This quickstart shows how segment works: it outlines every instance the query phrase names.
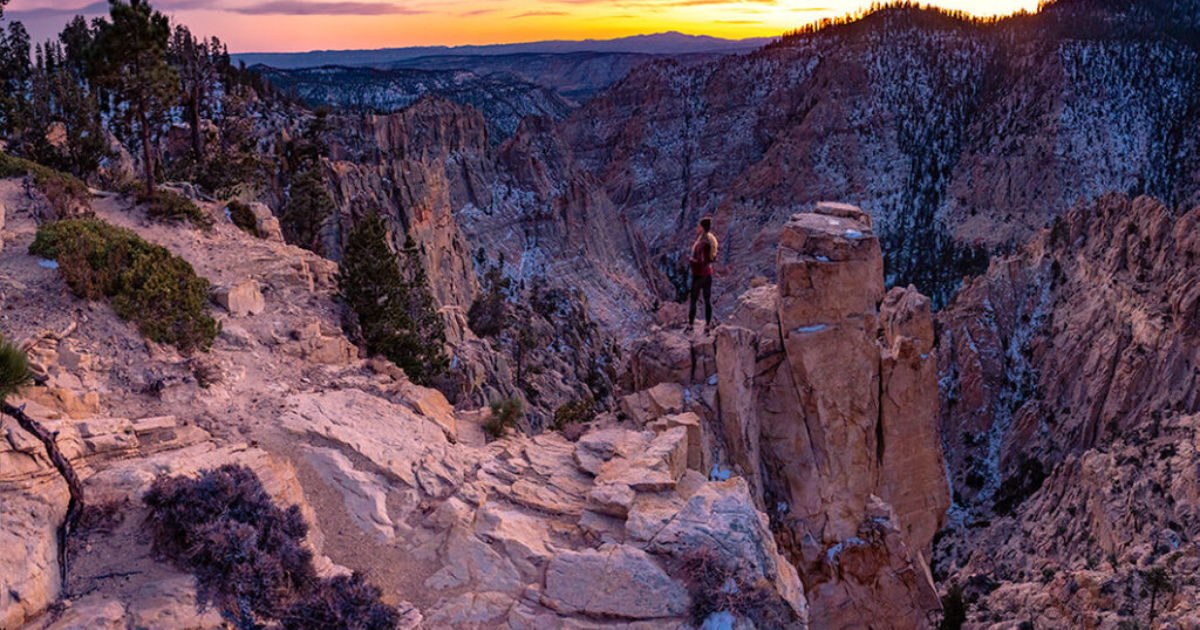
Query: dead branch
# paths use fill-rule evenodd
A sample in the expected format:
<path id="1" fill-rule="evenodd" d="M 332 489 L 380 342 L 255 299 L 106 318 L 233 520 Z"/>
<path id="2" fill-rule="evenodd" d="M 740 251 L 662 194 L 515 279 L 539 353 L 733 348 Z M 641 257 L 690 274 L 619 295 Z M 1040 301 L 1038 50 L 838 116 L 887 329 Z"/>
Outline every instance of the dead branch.
<path id="1" fill-rule="evenodd" d="M 39 439 L 45 447 L 48 457 L 60 474 L 67 481 L 70 497 L 66 517 L 58 532 L 58 546 L 60 566 L 60 575 L 64 589 L 67 583 L 67 545 L 68 539 L 78 522 L 84 508 L 84 494 L 82 484 L 68 459 L 64 455 L 55 441 L 56 435 L 49 432 L 39 423 L 25 413 L 23 408 L 18 408 L 8 403 L 0 403 L 0 412 L 15 419 L 22 428 Z"/>

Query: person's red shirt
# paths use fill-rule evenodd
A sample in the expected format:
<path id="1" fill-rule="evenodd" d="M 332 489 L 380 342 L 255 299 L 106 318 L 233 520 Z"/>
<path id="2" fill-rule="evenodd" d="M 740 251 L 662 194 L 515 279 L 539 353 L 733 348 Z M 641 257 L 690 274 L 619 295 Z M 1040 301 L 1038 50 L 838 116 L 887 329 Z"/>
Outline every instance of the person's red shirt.
<path id="1" fill-rule="evenodd" d="M 706 233 L 697 240 L 692 249 L 691 266 L 691 270 L 694 277 L 704 277 L 713 275 L 713 263 L 715 259 L 713 252 L 713 242 L 715 239 L 710 233 Z"/>

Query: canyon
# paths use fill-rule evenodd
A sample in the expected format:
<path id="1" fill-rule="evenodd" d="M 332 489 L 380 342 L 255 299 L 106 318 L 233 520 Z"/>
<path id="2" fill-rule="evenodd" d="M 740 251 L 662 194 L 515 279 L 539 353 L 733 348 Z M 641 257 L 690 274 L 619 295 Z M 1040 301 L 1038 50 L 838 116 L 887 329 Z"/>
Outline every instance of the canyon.
<path id="1" fill-rule="evenodd" d="M 910 6 L 882 7 L 862 19 L 790 34 L 753 51 L 729 50 L 601 64 L 601 85 L 581 85 L 575 63 L 537 65 L 515 79 L 472 69 L 434 90 L 408 88 L 459 72 L 449 67 L 262 70 L 282 87 L 293 77 L 320 86 L 312 99 L 381 110 L 318 110 L 264 93 L 246 99 L 245 132 L 265 163 L 255 183 L 223 195 L 191 181 L 165 185 L 200 208 L 199 224 L 156 221 L 126 186 L 140 159 L 120 143 L 89 182 L 90 214 L 165 247 L 213 284 L 207 302 L 221 329 L 210 352 L 189 353 L 148 340 L 105 303 L 72 296 L 58 263 L 28 253 L 36 231 L 55 212 L 54 193 L 34 176 L 0 178 L 0 331 L 29 355 L 35 382 L 9 400 L 48 428 L 83 479 L 90 511 L 62 549 L 55 532 L 66 519 L 68 492 L 38 442 L 5 416 L 0 435 L 0 545 L 0 618 L 3 630 L 235 628 L 182 569 L 155 554 L 147 534 L 146 493 L 157 478 L 240 464 L 253 472 L 279 507 L 296 506 L 310 528 L 303 542 L 322 577 L 364 573 L 407 628 L 970 629 L 1200 627 L 1197 602 L 1200 417 L 1200 134 L 1200 9 L 1193 0 L 1060 0 L 1032 13 L 987 22 Z M 359 345 L 337 285 L 352 233 L 373 213 L 382 217 L 391 251 L 419 262 L 446 339 L 447 373 L 425 386 Z M 685 326 L 688 250 L 700 217 L 712 216 L 719 241 L 715 327 Z M 288 243 L 280 226 L 308 168 L 331 201 L 310 242 Z M 189 149 L 181 127 L 164 136 L 164 170 L 186 161 Z M 524 412 L 513 427 L 495 429 L 501 402 L 517 400 Z M 228 197 L 245 202 L 258 237 L 238 228 Z M 524 63 L 465 52 L 447 63 Z M 228 125 L 206 124 L 211 146 L 224 146 Z M 375 91 L 380 76 L 411 82 L 393 91 Z M 601 53 L 511 51 L 519 56 Z"/>

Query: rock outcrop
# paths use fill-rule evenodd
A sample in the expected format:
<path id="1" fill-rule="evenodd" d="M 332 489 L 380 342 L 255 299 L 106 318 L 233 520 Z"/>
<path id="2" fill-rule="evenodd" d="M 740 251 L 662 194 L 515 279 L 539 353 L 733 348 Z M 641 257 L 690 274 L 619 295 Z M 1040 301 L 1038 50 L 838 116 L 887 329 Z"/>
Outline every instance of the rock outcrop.
<path id="1" fill-rule="evenodd" d="M 189 358 L 147 341 L 104 306 L 71 298 L 58 275 L 25 253 L 36 227 L 28 216 L 9 224 L 19 245 L 0 251 L 0 291 L 17 306 L 33 302 L 38 308 L 0 310 L 0 323 L 16 340 L 34 339 L 32 357 L 41 385 L 25 391 L 26 412 L 48 424 L 84 479 L 89 515 L 70 543 L 68 582 L 61 585 L 54 527 L 62 521 L 66 494 L 32 441 L 4 421 L 0 434 L 0 542 L 17 553 L 0 556 L 0 627 L 27 630 L 82 628 L 220 628 L 224 621 L 204 609 L 190 577 L 154 557 L 145 528 L 144 492 L 159 475 L 187 475 L 233 462 L 251 467 L 280 506 L 300 505 L 321 572 L 363 571 L 404 614 L 401 628 L 478 629 L 687 628 L 724 595 L 686 570 L 702 557 L 723 566 L 751 596 L 721 614 L 766 628 L 807 628 L 808 600 L 798 574 L 784 557 L 750 486 L 743 479 L 706 475 L 710 448 L 700 415 L 708 408 L 676 383 L 637 396 L 637 422 L 602 414 L 574 425 L 575 442 L 556 432 L 486 441 L 482 425 L 490 410 L 453 409 L 440 393 L 413 385 L 394 365 L 360 358 L 337 328 L 328 270 L 306 252 L 251 236 L 224 222 L 202 235 L 177 226 L 142 225 L 118 197 L 97 201 L 96 213 L 178 253 L 218 286 L 234 286 L 248 277 L 259 283 L 270 308 L 238 319 L 217 310 L 224 329 L 209 352 Z"/>
<path id="2" fill-rule="evenodd" d="M 716 352 L 720 418 L 729 460 L 758 486 L 790 558 L 805 578 L 814 627 L 930 627 L 929 612 L 940 608 L 926 562 L 934 533 L 940 528 L 950 501 L 937 429 L 937 376 L 929 301 L 910 287 L 884 294 L 883 260 L 868 216 L 844 205 L 821 205 L 816 213 L 795 215 L 780 235 L 776 289 L 756 289 L 739 300 L 739 320 L 717 331 Z"/>

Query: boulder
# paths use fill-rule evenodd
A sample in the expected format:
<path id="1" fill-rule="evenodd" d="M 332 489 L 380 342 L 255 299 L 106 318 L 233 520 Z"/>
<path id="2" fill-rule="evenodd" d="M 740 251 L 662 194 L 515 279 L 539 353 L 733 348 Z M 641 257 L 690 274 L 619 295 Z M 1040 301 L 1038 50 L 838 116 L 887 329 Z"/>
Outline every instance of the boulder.
<path id="1" fill-rule="evenodd" d="M 235 284 L 219 287 L 213 292 L 214 300 L 234 317 L 243 317 L 260 314 L 265 310 L 265 301 L 259 284 L 256 280 L 248 279 Z"/>
<path id="2" fill-rule="evenodd" d="M 258 231 L 262 238 L 275 242 L 282 243 L 284 242 L 279 220 L 265 204 L 254 202 L 249 204 L 250 209 L 256 218 Z"/>
<path id="3" fill-rule="evenodd" d="M 624 545 L 609 545 L 597 550 L 565 551 L 558 554 L 551 560 L 547 568 L 541 602 L 548 607 L 561 613 L 580 613 L 591 616 L 614 617 L 624 619 L 650 619 L 680 616 L 687 610 L 689 599 L 686 589 L 672 578 L 644 551 Z"/>

